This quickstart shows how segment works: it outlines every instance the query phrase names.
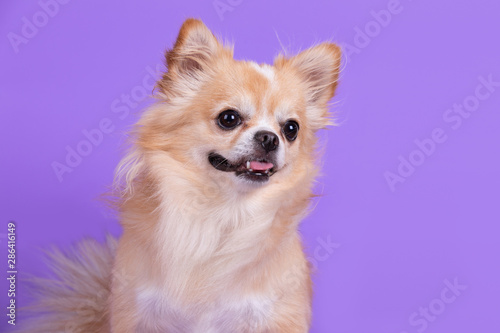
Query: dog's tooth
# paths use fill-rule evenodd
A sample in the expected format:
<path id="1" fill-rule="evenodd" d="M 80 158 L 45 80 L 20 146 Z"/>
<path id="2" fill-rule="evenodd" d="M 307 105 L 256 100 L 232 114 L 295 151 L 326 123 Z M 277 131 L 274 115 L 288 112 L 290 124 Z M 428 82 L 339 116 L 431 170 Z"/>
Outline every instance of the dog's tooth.
<path id="1" fill-rule="evenodd" d="M 248 171 L 253 172 L 253 169 L 249 168 Z"/>
<path id="2" fill-rule="evenodd" d="M 246 168 L 249 169 L 250 169 L 250 161 L 247 161 L 246 164 Z"/>

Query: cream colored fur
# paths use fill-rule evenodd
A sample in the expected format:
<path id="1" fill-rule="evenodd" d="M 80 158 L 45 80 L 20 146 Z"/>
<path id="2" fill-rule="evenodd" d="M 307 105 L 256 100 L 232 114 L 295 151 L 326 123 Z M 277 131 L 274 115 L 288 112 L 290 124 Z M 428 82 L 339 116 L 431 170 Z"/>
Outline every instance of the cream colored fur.
<path id="1" fill-rule="evenodd" d="M 174 48 L 166 54 L 168 70 L 157 84 L 157 102 L 144 113 L 134 130 L 132 147 L 117 169 L 115 184 L 121 223 L 124 230 L 115 254 L 113 241 L 106 246 L 93 248 L 86 243 L 75 256 L 82 258 L 56 256 L 55 261 L 61 282 L 45 281 L 41 286 L 46 289 L 41 305 L 51 312 L 52 319 L 40 326 L 57 333 L 71 323 L 75 332 L 151 333 L 156 332 L 181 333 L 278 332 L 308 332 L 311 315 L 311 285 L 309 265 L 305 257 L 297 227 L 308 211 L 316 169 L 315 161 L 316 131 L 329 123 L 328 102 L 334 94 L 337 83 L 340 60 L 339 47 L 329 43 L 320 44 L 291 58 L 277 57 L 273 66 L 233 60 L 232 49 L 222 45 L 201 21 L 190 19 L 184 23 Z M 271 131 L 279 136 L 275 165 L 277 172 L 265 183 L 259 184 L 213 168 L 207 160 L 209 153 L 215 151 L 232 160 L 251 154 L 254 134 L 260 130 Z M 245 123 L 233 131 L 222 130 L 216 125 L 217 114 L 226 109 L 235 109 L 241 113 Z M 284 138 L 281 127 L 288 118 L 300 123 L 299 137 L 291 143 Z M 79 304 L 86 304 L 91 300 L 88 313 L 66 311 Z M 54 297 L 65 297 L 57 302 Z"/>

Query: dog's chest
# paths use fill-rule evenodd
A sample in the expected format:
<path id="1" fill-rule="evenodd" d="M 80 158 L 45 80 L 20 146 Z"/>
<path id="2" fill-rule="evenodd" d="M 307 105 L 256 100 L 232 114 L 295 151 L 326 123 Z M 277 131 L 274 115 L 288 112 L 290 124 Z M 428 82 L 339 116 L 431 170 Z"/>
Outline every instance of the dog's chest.
<path id="1" fill-rule="evenodd" d="M 273 312 L 273 300 L 260 296 L 233 297 L 221 300 L 208 305 L 192 305 L 185 307 L 175 307 L 172 302 L 155 293 L 149 291 L 137 295 L 140 322 L 135 332 L 148 333 L 158 332 L 181 333 L 227 333 L 266 332 L 265 327 Z"/>

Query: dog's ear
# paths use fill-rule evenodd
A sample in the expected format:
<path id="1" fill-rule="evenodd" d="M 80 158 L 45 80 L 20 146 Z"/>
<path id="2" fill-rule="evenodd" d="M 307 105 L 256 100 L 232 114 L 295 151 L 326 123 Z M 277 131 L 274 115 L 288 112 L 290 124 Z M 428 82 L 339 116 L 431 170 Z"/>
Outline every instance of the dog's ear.
<path id="1" fill-rule="evenodd" d="M 314 129 L 322 128 L 330 124 L 328 113 L 328 102 L 334 96 L 337 85 L 339 74 L 341 58 L 341 52 L 340 47 L 332 43 L 322 43 L 304 51 L 289 59 L 280 56 L 275 61 L 275 65 L 279 67 L 288 67 L 293 69 L 304 83 L 307 108 L 307 113 L 308 121 Z"/>
<path id="2" fill-rule="evenodd" d="M 168 70 L 158 84 L 161 91 L 167 95 L 177 92 L 180 93 L 186 93 L 185 88 L 193 88 L 211 74 L 214 61 L 217 57 L 221 56 L 229 51 L 224 48 L 213 34 L 205 25 L 202 21 L 190 18 L 183 23 L 173 49 L 166 51 L 166 62 Z"/>

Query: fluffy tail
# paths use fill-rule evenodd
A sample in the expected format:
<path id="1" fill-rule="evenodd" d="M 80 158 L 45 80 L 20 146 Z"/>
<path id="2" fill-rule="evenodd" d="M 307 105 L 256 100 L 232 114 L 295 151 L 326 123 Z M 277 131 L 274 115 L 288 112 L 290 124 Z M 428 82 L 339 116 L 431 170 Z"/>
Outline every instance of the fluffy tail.
<path id="1" fill-rule="evenodd" d="M 109 237 L 103 245 L 92 239 L 83 240 L 68 252 L 64 252 L 58 249 L 51 251 L 48 255 L 48 260 L 54 279 L 34 278 L 30 280 L 30 288 L 36 300 L 34 305 L 25 310 L 29 311 L 19 320 L 20 326 L 19 332 L 44 333 L 109 333 L 109 326 L 108 301 L 111 285 L 111 272 L 117 245 L 116 238 Z"/>

